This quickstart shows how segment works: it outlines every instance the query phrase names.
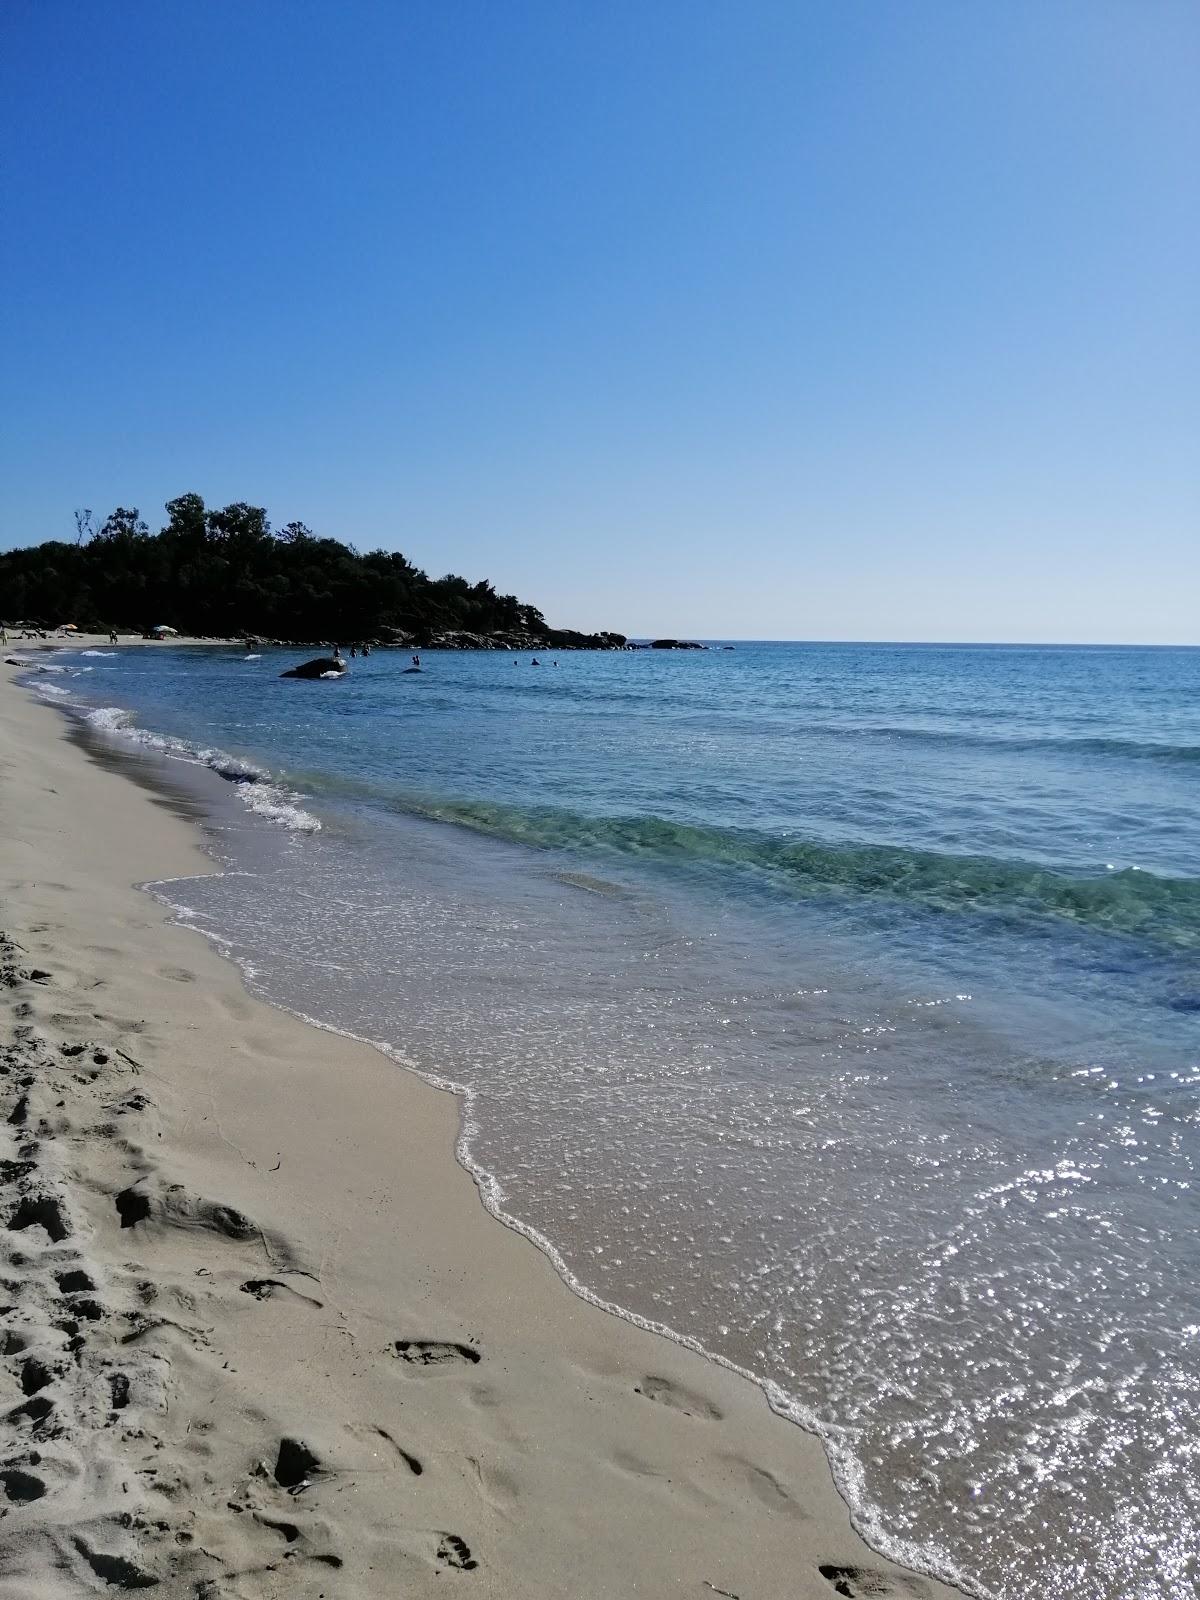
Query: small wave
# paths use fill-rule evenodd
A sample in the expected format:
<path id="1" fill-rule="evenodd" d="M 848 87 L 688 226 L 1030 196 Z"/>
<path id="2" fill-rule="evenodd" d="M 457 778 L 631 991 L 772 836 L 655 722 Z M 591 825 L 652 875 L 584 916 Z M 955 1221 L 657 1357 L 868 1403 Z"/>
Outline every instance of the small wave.
<path id="1" fill-rule="evenodd" d="M 20 668 L 27 675 L 76 677 L 92 671 L 91 667 L 72 667 L 48 664 L 21 655 L 8 655 L 4 657 L 6 664 Z M 27 679 L 25 685 L 30 686 Z"/>
<path id="2" fill-rule="evenodd" d="M 102 707 L 86 712 L 84 720 L 94 728 L 102 732 L 111 733 L 121 731 L 132 724 L 133 716 L 131 712 L 117 707 Z"/>
<path id="3" fill-rule="evenodd" d="M 1135 760 L 1155 760 L 1177 762 L 1200 762 L 1200 746 L 1153 741 L 1138 741 L 1092 737 L 1049 741 L 1050 749 L 1061 749 L 1074 753 L 1112 755 Z"/>
<path id="4" fill-rule="evenodd" d="M 315 832 L 321 829 L 320 820 L 305 810 L 280 786 L 257 782 L 241 789 L 241 798 L 249 810 L 272 823 L 296 832 Z"/>
<path id="5" fill-rule="evenodd" d="M 264 784 L 271 781 L 271 775 L 268 770 L 246 759 L 230 755 L 218 749 L 202 748 L 196 751 L 196 757 L 223 778 L 237 784 Z"/>
<path id="6" fill-rule="evenodd" d="M 960 747 L 1000 753 L 1114 757 L 1119 759 L 1182 762 L 1200 762 L 1200 746 L 1106 736 L 1070 735 L 991 735 L 962 729 L 880 724 L 830 723 L 807 725 L 805 732 L 848 738 L 880 739 L 885 741 Z"/>
<path id="7" fill-rule="evenodd" d="M 321 821 L 298 804 L 298 798 L 278 783 L 267 769 L 249 760 L 212 747 L 203 747 L 173 736 L 161 734 L 137 725 L 132 712 L 120 707 L 99 707 L 84 713 L 84 721 L 101 733 L 122 738 L 171 758 L 206 767 L 225 780 L 235 785 L 244 804 L 257 816 L 293 831 L 311 832 L 320 831 Z"/>
<path id="8" fill-rule="evenodd" d="M 252 653 L 246 655 L 243 659 L 246 661 L 252 661 L 261 659 L 261 654 L 256 653 Z"/>
<path id="9" fill-rule="evenodd" d="M 80 652 L 82 657 L 91 657 L 107 659 L 113 657 L 114 652 L 110 651 L 96 650 L 84 650 Z"/>
<path id="10" fill-rule="evenodd" d="M 538 848 L 575 850 L 581 847 L 661 862 L 751 871 L 801 897 L 850 895 L 910 903 L 941 913 L 995 913 L 1026 918 L 1066 920 L 1104 932 L 1136 937 L 1179 950 L 1200 948 L 1200 880 L 1162 877 L 1136 868 L 1102 871 L 1093 877 L 1075 876 L 1030 862 L 948 854 L 867 843 L 826 844 L 752 830 L 683 823 L 654 816 L 590 816 L 558 808 L 521 808 L 498 803 L 393 796 L 396 808 Z"/>
<path id="11" fill-rule="evenodd" d="M 70 698 L 70 690 L 56 684 L 39 682 L 33 686 L 38 694 L 48 697 Z"/>

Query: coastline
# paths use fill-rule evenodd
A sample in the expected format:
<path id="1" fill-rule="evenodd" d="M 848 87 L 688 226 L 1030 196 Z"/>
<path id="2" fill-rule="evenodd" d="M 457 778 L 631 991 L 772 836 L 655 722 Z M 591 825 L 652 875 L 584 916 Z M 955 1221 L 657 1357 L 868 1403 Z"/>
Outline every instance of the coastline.
<path id="1" fill-rule="evenodd" d="M 64 721 L 10 684 L 0 705 L 6 931 L 6 1102 L 12 1158 L 5 1194 L 10 1295 L 9 1413 L 0 1426 L 10 1505 L 0 1533 L 0 1594 L 33 1596 L 157 1582 L 164 1594 L 373 1595 L 443 1593 L 448 1580 L 497 1596 L 728 1594 L 741 1600 L 852 1595 L 948 1596 L 956 1592 L 877 1557 L 854 1533 L 818 1440 L 774 1415 L 752 1382 L 576 1297 L 533 1245 L 486 1213 L 472 1179 L 454 1159 L 458 1105 L 370 1047 L 315 1028 L 246 994 L 239 971 L 133 883 L 215 871 L 184 812 L 76 749 Z"/>

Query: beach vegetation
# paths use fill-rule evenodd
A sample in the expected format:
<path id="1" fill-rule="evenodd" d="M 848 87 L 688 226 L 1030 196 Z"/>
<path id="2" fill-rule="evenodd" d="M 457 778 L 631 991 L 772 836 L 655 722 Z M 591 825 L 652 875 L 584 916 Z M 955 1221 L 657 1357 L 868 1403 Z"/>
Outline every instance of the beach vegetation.
<path id="1" fill-rule="evenodd" d="M 364 554 L 295 520 L 274 531 L 264 508 L 241 502 L 208 509 L 200 495 L 190 492 L 167 502 L 164 526 L 152 533 L 136 508 L 116 507 L 98 528 L 88 518 L 85 537 L 0 552 L 0 613 L 9 621 L 55 621 L 68 614 L 84 628 L 144 631 L 167 618 L 183 633 L 210 637 L 257 636 L 289 642 L 398 638 L 424 645 L 446 636 L 517 637 L 566 646 L 623 644 L 621 634 L 588 635 L 549 628 L 541 611 L 483 580 L 474 582 L 452 573 L 433 579 L 397 551 L 375 549 Z"/>

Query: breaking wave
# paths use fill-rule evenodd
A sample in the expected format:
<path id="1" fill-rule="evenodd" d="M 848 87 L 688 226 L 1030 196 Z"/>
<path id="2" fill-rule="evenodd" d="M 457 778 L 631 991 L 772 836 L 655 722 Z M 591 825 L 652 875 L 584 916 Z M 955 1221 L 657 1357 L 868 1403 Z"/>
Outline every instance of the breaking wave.
<path id="1" fill-rule="evenodd" d="M 217 748 L 204 747 L 176 737 L 157 733 L 138 725 L 130 711 L 119 707 L 99 707 L 83 712 L 83 719 L 93 730 L 154 750 L 167 757 L 207 767 L 220 777 L 236 786 L 240 797 L 247 809 L 273 823 L 293 831 L 314 832 L 321 828 L 320 820 L 300 806 L 297 796 L 280 784 L 265 767 Z"/>

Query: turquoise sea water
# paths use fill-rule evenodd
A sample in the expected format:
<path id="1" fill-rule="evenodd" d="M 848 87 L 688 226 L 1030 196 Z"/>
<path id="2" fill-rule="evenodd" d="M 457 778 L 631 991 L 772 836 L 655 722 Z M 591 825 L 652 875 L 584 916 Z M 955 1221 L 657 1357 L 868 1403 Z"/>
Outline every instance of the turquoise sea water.
<path id="1" fill-rule="evenodd" d="M 544 1241 L 579 1288 L 754 1373 L 778 1408 L 819 1429 L 861 1527 L 892 1552 L 996 1596 L 1168 1597 L 1191 1591 L 1200 1570 L 1200 1254 L 1194 1181 L 1200 1048 L 1200 651 L 737 644 L 731 651 L 589 655 L 429 654 L 413 675 L 406 655 L 376 652 L 339 682 L 280 681 L 299 653 L 147 648 L 59 655 L 36 682 L 103 736 L 210 786 L 213 848 L 230 872 L 158 891 L 240 958 L 256 988 L 308 1016 L 383 1043 L 406 1063 L 465 1091 L 464 1151 L 491 1206 Z"/>

